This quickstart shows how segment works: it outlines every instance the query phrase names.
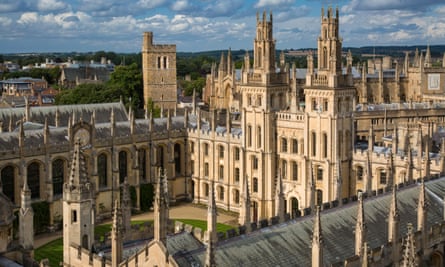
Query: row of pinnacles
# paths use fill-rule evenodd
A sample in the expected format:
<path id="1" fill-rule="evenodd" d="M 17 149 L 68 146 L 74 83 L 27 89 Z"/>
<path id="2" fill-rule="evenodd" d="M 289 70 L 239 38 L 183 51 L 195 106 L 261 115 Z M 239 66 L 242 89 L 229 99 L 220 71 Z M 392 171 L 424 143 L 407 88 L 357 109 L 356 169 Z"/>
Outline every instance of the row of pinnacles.
<path id="1" fill-rule="evenodd" d="M 81 234 L 71 227 L 64 226 L 64 241 L 70 242 L 65 246 L 64 263 L 70 266 L 129 266 L 176 266 L 174 257 L 168 254 L 167 245 L 168 236 L 173 231 L 171 222 L 169 218 L 169 199 L 166 175 L 160 171 L 156 188 L 156 196 L 154 202 L 154 232 L 148 231 L 138 236 L 154 237 L 144 248 L 132 256 L 124 258 L 123 251 L 123 242 L 139 237 L 131 231 L 141 231 L 130 226 L 131 216 L 129 212 L 130 204 L 128 190 L 128 183 L 124 183 L 122 201 L 116 200 L 114 207 L 114 212 L 111 236 L 111 257 L 107 259 L 94 253 L 94 231 L 94 221 L 87 216 L 94 213 L 92 202 L 94 198 L 92 193 L 94 189 L 91 185 L 85 171 L 85 161 L 80 143 L 76 142 L 74 149 L 69 180 L 64 187 L 64 204 L 71 205 L 63 207 L 65 215 L 70 217 L 63 221 L 67 223 L 87 218 L 79 225 L 86 230 Z M 403 266 L 417 266 L 425 262 L 426 258 L 445 238 L 445 232 L 443 222 L 434 225 L 428 229 L 427 220 L 428 200 L 425 187 L 425 183 L 422 179 L 419 189 L 417 207 L 417 231 L 413 232 L 412 226 L 408 222 L 406 237 L 400 240 L 402 226 L 398 208 L 397 187 L 393 186 L 390 209 L 388 216 L 388 228 L 387 243 L 377 247 L 370 247 L 367 238 L 367 225 L 365 201 L 367 194 L 359 194 L 358 198 L 351 197 L 351 201 L 358 200 L 355 233 L 355 256 L 351 257 L 340 263 L 324 262 L 323 252 L 325 241 L 322 229 L 323 227 L 321 209 L 328 211 L 332 208 L 341 209 L 336 205 L 354 205 L 346 202 L 334 203 L 330 206 L 315 207 L 314 198 L 310 209 L 305 210 L 305 215 L 310 215 L 315 211 L 313 222 L 312 246 L 312 266 L 324 266 L 328 264 L 335 266 L 385 266 L 391 264 Z M 202 232 L 180 224 L 176 224 L 175 231 L 189 231 L 198 239 L 207 244 L 205 266 L 218 266 L 218 242 L 228 238 L 233 238 L 237 235 L 245 235 L 263 228 L 269 227 L 273 228 L 286 223 L 290 217 L 284 210 L 284 197 L 282 187 L 282 178 L 280 174 L 276 180 L 276 217 L 258 222 L 250 222 L 250 200 L 248 178 L 244 179 L 244 187 L 242 209 L 240 216 L 241 225 L 238 230 L 228 231 L 226 235 L 217 233 L 216 228 L 217 216 L 213 183 L 210 189 L 208 211 L 208 229 L 203 237 Z M 20 241 L 24 249 L 32 250 L 33 246 L 32 223 L 32 210 L 29 203 L 29 189 L 25 180 L 22 195 L 21 222 L 28 222 L 20 225 Z M 294 219 L 295 224 L 305 217 Z M 76 210 L 79 206 L 73 204 L 83 205 L 81 209 Z M 48 261 L 41 261 L 43 266 Z M 85 201 L 88 205 L 79 204 Z M 82 237 L 76 240 L 75 235 Z"/>

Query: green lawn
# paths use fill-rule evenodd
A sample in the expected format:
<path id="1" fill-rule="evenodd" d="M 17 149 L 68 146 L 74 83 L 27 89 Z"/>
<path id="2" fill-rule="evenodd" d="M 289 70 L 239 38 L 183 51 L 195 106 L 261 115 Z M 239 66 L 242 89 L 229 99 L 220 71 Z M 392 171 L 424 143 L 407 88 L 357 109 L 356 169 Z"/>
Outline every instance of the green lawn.
<path id="1" fill-rule="evenodd" d="M 51 266 L 59 266 L 59 262 L 63 261 L 63 238 L 60 238 L 50 242 L 43 246 L 35 250 L 35 258 L 38 262 L 43 259 L 48 258 Z M 178 219 L 176 220 L 190 225 L 200 228 L 204 231 L 207 230 L 207 221 L 188 219 Z M 111 224 L 103 224 L 95 227 L 95 235 L 104 236 L 106 233 L 111 231 Z M 229 229 L 235 228 L 233 226 L 217 223 L 217 232 L 225 232 Z M 131 224 L 142 224 L 147 221 L 132 221 Z"/>

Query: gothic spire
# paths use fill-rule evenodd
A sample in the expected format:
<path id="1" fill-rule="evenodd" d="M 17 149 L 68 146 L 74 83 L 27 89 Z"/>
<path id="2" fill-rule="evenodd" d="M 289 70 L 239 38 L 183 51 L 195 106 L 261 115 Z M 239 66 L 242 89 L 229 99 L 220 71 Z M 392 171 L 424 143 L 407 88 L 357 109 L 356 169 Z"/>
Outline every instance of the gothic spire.
<path id="1" fill-rule="evenodd" d="M 283 222 L 285 219 L 285 209 L 284 204 L 285 206 L 285 200 L 284 196 L 283 187 L 282 174 L 280 169 L 279 174 L 277 177 L 276 190 L 275 202 L 276 206 L 276 216 L 278 216 L 280 222 Z"/>
<path id="2" fill-rule="evenodd" d="M 243 192 L 242 196 L 243 200 L 240 214 L 239 221 L 240 225 L 244 225 L 246 227 L 246 231 L 249 232 L 250 231 L 251 223 L 250 218 L 251 220 L 250 211 L 250 196 L 248 182 L 248 176 L 246 175 L 243 182 Z"/>
<path id="3" fill-rule="evenodd" d="M 423 179 L 422 180 L 419 190 L 419 194 L 417 210 L 417 229 L 418 231 L 422 231 L 423 234 L 426 233 L 426 227 L 427 207 L 427 201 L 425 191 L 425 183 Z"/>
<path id="4" fill-rule="evenodd" d="M 154 240 L 162 243 L 165 247 L 167 246 L 166 242 L 168 217 L 169 200 L 167 182 L 167 178 L 164 170 L 160 168 L 159 169 L 158 181 L 156 188 L 156 194 L 154 204 Z"/>
<path id="5" fill-rule="evenodd" d="M 34 246 L 34 238 L 33 219 L 34 213 L 31 204 L 31 190 L 29 189 L 26 174 L 23 177 L 23 187 L 21 193 L 21 205 L 19 213 L 19 237 L 20 243 L 24 249 L 32 249 Z"/>
<path id="6" fill-rule="evenodd" d="M 128 178 L 126 177 L 125 177 L 122 190 L 122 206 L 121 210 L 122 216 L 122 226 L 124 231 L 127 232 L 130 230 L 131 224 L 131 202 L 130 189 L 129 191 L 130 186 L 128 182 Z"/>
<path id="7" fill-rule="evenodd" d="M 80 140 L 75 140 L 74 150 L 73 153 L 72 160 L 70 168 L 69 185 L 72 186 L 76 186 L 87 183 L 88 182 L 88 178 L 86 169 L 86 165 L 84 155 L 81 150 L 80 145 L 81 147 Z"/>
<path id="8" fill-rule="evenodd" d="M 216 233 L 217 233 L 216 227 L 217 221 L 217 214 L 215 198 L 214 187 L 214 183 L 212 180 L 210 187 L 209 197 L 208 210 L 207 227 L 208 241 L 206 253 L 206 258 L 205 267 L 216 267 L 214 246 L 217 241 Z"/>
<path id="9" fill-rule="evenodd" d="M 392 194 L 390 210 L 389 209 L 388 230 L 388 241 L 390 242 L 394 242 L 396 243 L 398 239 L 399 223 L 400 222 L 399 213 L 397 206 L 397 186 L 393 186 L 393 190 Z"/>
<path id="10" fill-rule="evenodd" d="M 406 267 L 416 267 L 418 266 L 417 262 L 416 253 L 416 249 L 414 240 L 413 227 L 411 223 L 408 223 L 408 232 L 407 236 L 405 240 L 405 248 L 403 252 L 403 258 L 401 266 Z"/>
<path id="11" fill-rule="evenodd" d="M 358 203 L 357 216 L 355 232 L 355 254 L 359 256 L 362 256 L 363 250 L 363 246 L 366 239 L 366 233 L 367 229 L 365 221 L 364 212 L 363 194 L 359 194 L 358 197 Z"/>
<path id="12" fill-rule="evenodd" d="M 427 67 L 427 68 L 432 66 L 431 58 L 431 54 L 430 47 L 431 46 L 427 45 L 426 53 L 425 55 L 425 59 L 424 66 Z"/>
<path id="13" fill-rule="evenodd" d="M 321 207 L 317 206 L 313 224 L 312 245 L 312 267 L 320 267 L 324 266 L 323 263 L 323 240 L 321 224 L 320 213 L 320 208 Z"/>
<path id="14" fill-rule="evenodd" d="M 122 260 L 123 246 L 122 215 L 119 201 L 117 198 L 115 201 L 114 209 L 114 213 L 112 226 L 111 237 L 111 266 L 113 267 L 118 267 Z"/>

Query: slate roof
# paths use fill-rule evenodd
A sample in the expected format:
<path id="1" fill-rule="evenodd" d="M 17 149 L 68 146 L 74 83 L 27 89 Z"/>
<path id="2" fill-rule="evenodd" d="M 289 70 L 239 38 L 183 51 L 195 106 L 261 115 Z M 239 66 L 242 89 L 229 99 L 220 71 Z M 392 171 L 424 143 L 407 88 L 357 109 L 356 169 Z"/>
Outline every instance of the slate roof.
<path id="1" fill-rule="evenodd" d="M 216 247 L 216 261 L 218 266 L 311 266 L 311 240 L 313 225 L 313 216 L 306 216 L 277 225 L 264 228 L 246 235 L 236 237 L 218 243 Z M 353 202 L 338 208 L 322 211 L 321 216 L 321 225 L 324 244 L 324 263 L 334 263 L 342 261 L 354 255 L 354 245 L 355 239 L 354 230 L 356 222 L 358 202 Z M 366 240 L 371 248 L 375 248 L 387 243 L 387 221 L 391 199 L 391 192 L 377 197 L 368 198 L 364 200 L 365 221 L 368 228 Z M 417 229 L 417 203 L 420 185 L 416 184 L 399 190 L 397 195 L 400 218 L 400 238 L 407 233 L 407 223 L 411 223 Z M 434 223 L 442 222 L 443 207 L 442 198 L 445 194 L 445 178 L 441 178 L 426 183 L 426 194 L 430 202 L 427 217 L 427 226 L 431 227 Z M 176 254 L 175 258 L 180 266 L 196 266 L 197 261 L 203 267 L 205 260 L 205 248 L 200 248 L 195 250 L 191 249 L 182 255 Z"/>
<path id="2" fill-rule="evenodd" d="M 81 119 L 86 122 L 91 122 L 91 117 L 94 111 L 96 112 L 95 122 L 97 123 L 110 122 L 111 115 L 111 111 L 114 110 L 115 122 L 124 121 L 128 121 L 128 115 L 123 103 L 116 102 L 114 103 L 82 104 L 70 105 L 49 106 L 35 107 L 30 107 L 30 122 L 44 124 L 47 117 L 48 121 L 48 124 L 54 126 L 55 122 L 56 112 L 59 111 L 60 124 L 59 126 L 63 127 L 68 125 L 68 118 L 74 113 L 76 120 Z M 16 123 L 25 117 L 26 107 L 20 108 L 10 108 L 0 109 L 0 121 L 3 122 L 3 128 L 4 130 L 8 129 L 11 118 L 15 129 Z"/>
<path id="3" fill-rule="evenodd" d="M 72 82 L 76 81 L 76 78 L 81 80 L 85 79 L 89 79 L 93 80 L 96 76 L 98 81 L 108 81 L 110 77 L 110 71 L 106 68 L 100 68 L 84 67 L 81 67 L 77 68 L 61 68 L 64 73 L 64 78 L 69 81 L 73 81 Z"/>

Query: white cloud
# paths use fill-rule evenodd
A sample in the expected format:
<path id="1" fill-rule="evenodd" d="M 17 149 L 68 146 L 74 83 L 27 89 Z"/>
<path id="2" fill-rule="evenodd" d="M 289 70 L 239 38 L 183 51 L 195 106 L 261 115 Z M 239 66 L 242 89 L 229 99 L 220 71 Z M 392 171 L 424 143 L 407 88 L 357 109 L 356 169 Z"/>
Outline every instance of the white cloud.
<path id="1" fill-rule="evenodd" d="M 189 6 L 189 4 L 187 0 L 177 0 L 179 1 L 175 1 L 171 6 L 171 9 L 175 11 L 181 11 L 186 10 Z"/>
<path id="2" fill-rule="evenodd" d="M 61 10 L 67 8 L 68 5 L 60 1 L 54 0 L 39 0 L 37 3 L 37 9 L 40 11 L 52 11 Z"/>
<path id="3" fill-rule="evenodd" d="M 255 4 L 255 8 L 259 8 L 272 6 L 289 5 L 293 4 L 296 1 L 294 0 L 259 0 L 257 4 Z"/>
<path id="4" fill-rule="evenodd" d="M 146 8 L 150 9 L 154 8 L 159 7 L 167 3 L 167 1 L 165 0 L 139 0 L 137 3 L 137 5 L 143 8 Z"/>
<path id="5" fill-rule="evenodd" d="M 22 14 L 17 22 L 20 24 L 32 24 L 38 22 L 39 18 L 39 16 L 37 12 L 26 12 Z"/>
<path id="6" fill-rule="evenodd" d="M 22 1 L 16 0 L 4 0 L 0 2 L 0 13 L 6 12 L 5 13 L 9 12 L 13 12 L 18 10 L 22 4 Z"/>
<path id="7" fill-rule="evenodd" d="M 13 20 L 7 17 L 0 17 L 0 25 L 3 27 L 7 27 L 11 25 L 13 21 L 11 21 Z"/>

